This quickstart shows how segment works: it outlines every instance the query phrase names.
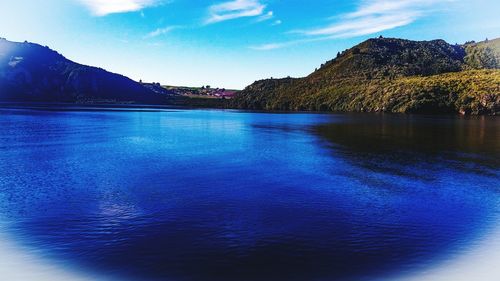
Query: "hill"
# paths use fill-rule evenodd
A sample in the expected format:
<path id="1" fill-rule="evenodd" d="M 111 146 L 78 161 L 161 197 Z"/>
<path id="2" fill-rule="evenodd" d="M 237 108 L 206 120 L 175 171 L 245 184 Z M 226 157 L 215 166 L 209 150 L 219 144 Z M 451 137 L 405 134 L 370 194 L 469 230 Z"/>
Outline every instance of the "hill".
<path id="1" fill-rule="evenodd" d="M 0 38 L 0 101 L 5 102 L 104 102 L 112 103 L 119 102 L 161 104 L 165 99 L 165 91 L 161 94 L 122 75 L 111 73 L 99 68 L 82 65 L 69 60 L 60 54 L 48 48 L 37 44 L 26 42 L 22 43 L 12 42 Z"/>
<path id="2" fill-rule="evenodd" d="M 237 95 L 232 102 L 233 106 L 240 108 L 275 110 L 361 111 L 408 112 L 432 113 L 451 112 L 459 112 L 465 114 L 498 114 L 500 110 L 500 39 L 476 43 L 471 41 L 463 45 L 451 45 L 442 40 L 424 41 L 414 41 L 390 38 L 378 38 L 368 40 L 350 49 L 338 54 L 336 58 L 327 62 L 309 76 L 302 78 L 269 79 L 255 82 Z"/>

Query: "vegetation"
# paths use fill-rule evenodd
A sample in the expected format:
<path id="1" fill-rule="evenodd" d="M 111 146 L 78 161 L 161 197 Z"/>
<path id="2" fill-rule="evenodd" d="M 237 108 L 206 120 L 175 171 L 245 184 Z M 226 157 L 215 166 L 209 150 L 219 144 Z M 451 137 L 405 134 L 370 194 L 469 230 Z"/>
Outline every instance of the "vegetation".
<path id="1" fill-rule="evenodd" d="M 200 88 L 196 87 L 190 87 L 168 86 L 163 86 L 163 88 L 175 94 L 180 95 L 187 96 L 187 97 L 204 99 L 205 98 L 210 98 L 229 99 L 233 97 L 238 91 L 229 89 L 221 88 L 213 88 L 208 85 Z"/>
<path id="2" fill-rule="evenodd" d="M 479 43 L 471 42 L 466 43 L 464 46 L 466 53 L 464 60 L 466 65 L 465 68 L 468 69 L 500 69 L 500 38 L 495 40 L 487 40 Z"/>
<path id="3" fill-rule="evenodd" d="M 200 107 L 224 107 L 271 110 L 356 111 L 411 112 L 459 112 L 463 114 L 500 114 L 500 39 L 472 42 L 461 45 L 451 45 L 442 40 L 426 41 L 422 42 L 387 38 L 378 38 L 368 40 L 350 49 L 337 54 L 336 58 L 324 64 L 308 77 L 260 80 L 254 83 L 241 92 L 204 86 L 200 88 L 162 86 L 158 83 L 138 83 L 118 74 L 110 73 L 102 69 L 79 64 L 71 61 L 49 48 L 27 42 L 18 44 L 0 38 L 0 101 L 44 102 L 111 103 L 167 104 Z"/>
<path id="4" fill-rule="evenodd" d="M 368 40 L 353 48 L 338 54 L 336 58 L 326 63 L 319 69 L 307 77 L 297 79 L 291 78 L 263 80 L 256 82 L 237 95 L 232 102 L 233 106 L 241 108 L 276 110 L 358 111 L 411 112 L 459 112 L 463 114 L 500 114 L 500 100 L 499 39 L 478 43 L 469 43 L 465 45 L 451 45 L 441 40 L 419 42 L 406 40 L 378 38 Z"/>
<path id="5" fill-rule="evenodd" d="M 197 96 L 179 95 L 171 96 L 167 98 L 166 104 L 173 106 L 191 107 L 196 108 L 227 108 L 230 106 L 229 103 L 230 100 L 221 98 L 217 98 L 208 96 Z"/>

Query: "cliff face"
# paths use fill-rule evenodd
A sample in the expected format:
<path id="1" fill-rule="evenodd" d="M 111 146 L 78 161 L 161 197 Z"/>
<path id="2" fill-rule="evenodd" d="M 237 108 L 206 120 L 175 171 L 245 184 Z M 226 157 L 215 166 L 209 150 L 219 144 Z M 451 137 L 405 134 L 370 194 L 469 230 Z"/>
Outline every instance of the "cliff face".
<path id="1" fill-rule="evenodd" d="M 18 43 L 0 39 L 0 101 L 7 101 L 30 102 L 36 101 L 47 102 L 105 101 L 148 103 L 162 103 L 165 97 L 157 94 L 138 83 L 124 76 L 108 72 L 102 69 L 83 65 L 70 61 L 58 53 L 46 47 L 31 43 Z"/>
<path id="2" fill-rule="evenodd" d="M 338 54 L 336 58 L 327 62 L 309 76 L 302 78 L 271 79 L 258 81 L 248 87 L 234 99 L 233 105 L 240 108 L 283 110 L 359 111 L 416 112 L 458 112 L 474 114 L 498 114 L 500 107 L 500 39 L 477 43 L 473 42 L 462 45 L 451 45 L 442 40 L 424 41 L 415 41 L 387 38 L 377 38 L 368 40 L 350 49 Z"/>

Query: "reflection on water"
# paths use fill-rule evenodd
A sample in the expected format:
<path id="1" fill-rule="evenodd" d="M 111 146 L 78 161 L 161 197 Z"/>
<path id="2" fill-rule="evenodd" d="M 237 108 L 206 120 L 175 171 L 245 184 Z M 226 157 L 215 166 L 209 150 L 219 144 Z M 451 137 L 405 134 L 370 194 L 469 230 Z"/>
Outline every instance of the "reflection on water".
<path id="1" fill-rule="evenodd" d="M 499 203 L 499 121 L 494 118 L 417 117 L 392 115 L 362 115 L 274 114 L 195 110 L 143 111 L 76 111 L 0 110 L 0 229 L 14 241 L 49 261 L 100 275 L 143 280 L 240 280 L 244 281 L 317 280 L 371 280 L 376 277 L 406 273 L 411 274 L 466 254 L 474 243 L 483 239 L 498 225 Z"/>
<path id="2" fill-rule="evenodd" d="M 444 116 L 380 115 L 364 115 L 356 114 L 354 118 L 346 118 L 341 122 L 335 122 L 314 126 L 313 133 L 328 141 L 326 145 L 332 147 L 332 153 L 336 154 L 353 165 L 367 169 L 374 173 L 364 176 L 368 178 L 381 174 L 398 175 L 417 180 L 427 180 L 431 183 L 439 178 L 434 176 L 436 169 L 452 169 L 458 172 L 481 174 L 493 177 L 498 174 L 498 167 L 500 167 L 500 124 L 495 117 L 482 117 L 460 118 Z M 500 188 L 499 184 L 490 188 Z M 390 186 L 390 181 L 383 184 Z"/>

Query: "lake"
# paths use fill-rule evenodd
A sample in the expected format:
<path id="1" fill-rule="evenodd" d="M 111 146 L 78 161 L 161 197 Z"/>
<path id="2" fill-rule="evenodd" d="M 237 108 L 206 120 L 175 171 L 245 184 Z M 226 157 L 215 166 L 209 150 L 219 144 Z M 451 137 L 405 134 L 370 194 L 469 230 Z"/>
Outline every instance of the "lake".
<path id="1" fill-rule="evenodd" d="M 500 120 L 496 117 L 426 116 L 375 114 L 268 113 L 210 110 L 112 108 L 0 108 L 0 238 L 0 259 L 12 259 L 0 272 L 14 276 L 44 274 L 55 280 L 62 272 L 96 280 L 252 281 L 400 280 L 448 268 L 440 277 L 450 281 L 449 275 L 477 269 L 500 249 Z M 51 267 L 49 273 L 27 270 L 35 261 Z M 485 275 L 490 280 L 500 280 L 500 268 Z M 472 269 L 453 263 L 475 256 L 465 263 Z"/>

